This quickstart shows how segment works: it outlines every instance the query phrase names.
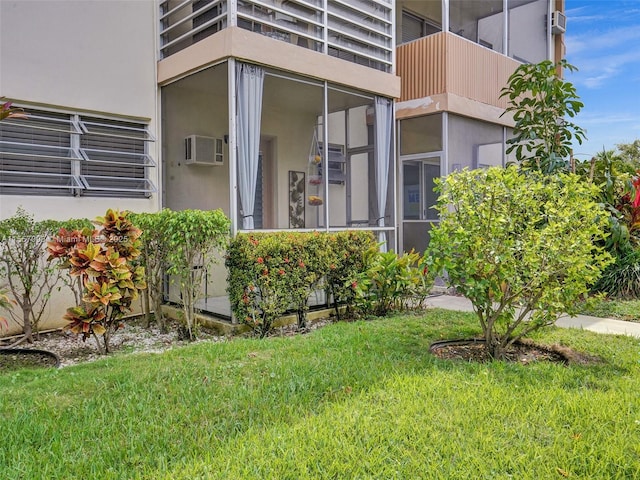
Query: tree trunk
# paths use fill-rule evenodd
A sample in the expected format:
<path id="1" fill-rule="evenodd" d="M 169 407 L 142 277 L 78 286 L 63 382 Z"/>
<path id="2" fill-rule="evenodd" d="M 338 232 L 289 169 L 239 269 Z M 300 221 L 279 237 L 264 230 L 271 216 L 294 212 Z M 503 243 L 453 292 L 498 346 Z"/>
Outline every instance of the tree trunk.
<path id="1" fill-rule="evenodd" d="M 144 326 L 145 328 L 149 328 L 151 323 L 150 312 L 149 290 L 147 289 L 142 292 L 143 307 L 144 313 Z"/>
<path id="2" fill-rule="evenodd" d="M 337 321 L 341 321 L 340 315 L 337 298 L 335 292 L 335 286 L 333 282 L 331 282 L 330 285 L 331 294 L 333 298 L 333 303 L 335 311 Z"/>
<path id="3" fill-rule="evenodd" d="M 23 331 L 26 339 L 28 343 L 33 343 L 33 336 L 31 320 L 31 314 L 32 308 L 30 300 L 27 296 L 23 296 L 22 304 L 23 316 Z"/>
<path id="4" fill-rule="evenodd" d="M 503 351 L 502 344 L 493 331 L 493 329 L 488 327 L 484 332 L 485 340 L 485 347 L 490 355 L 494 359 L 501 359 L 503 356 Z"/>
<path id="5" fill-rule="evenodd" d="M 162 309 L 162 302 L 161 298 L 154 298 L 154 310 L 155 320 L 162 333 L 166 333 L 168 331 L 164 315 Z"/>

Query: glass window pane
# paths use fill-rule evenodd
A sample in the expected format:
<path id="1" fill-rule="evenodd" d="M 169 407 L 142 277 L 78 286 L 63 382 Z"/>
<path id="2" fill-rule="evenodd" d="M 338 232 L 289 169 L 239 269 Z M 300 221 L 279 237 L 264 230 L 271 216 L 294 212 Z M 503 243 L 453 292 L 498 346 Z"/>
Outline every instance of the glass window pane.
<path id="1" fill-rule="evenodd" d="M 421 219 L 421 206 L 420 183 L 420 164 L 417 162 L 403 162 L 403 220 L 417 220 Z"/>
<path id="2" fill-rule="evenodd" d="M 471 41 L 482 45 L 493 50 L 503 53 L 504 22 L 503 11 L 503 0 L 497 0 L 471 1 L 465 0 L 450 0 L 450 31 Z"/>
<path id="3" fill-rule="evenodd" d="M 435 184 L 435 180 L 440 177 L 440 164 L 432 164 L 424 163 L 423 168 L 424 202 L 424 209 L 423 214 L 425 219 L 430 220 L 438 220 L 438 215 L 434 207 L 437 205 L 438 194 L 434 190 Z"/>
<path id="4" fill-rule="evenodd" d="M 405 155 L 422 153 L 440 151 L 442 150 L 442 114 L 431 115 L 402 120 L 400 123 L 400 154 Z"/>

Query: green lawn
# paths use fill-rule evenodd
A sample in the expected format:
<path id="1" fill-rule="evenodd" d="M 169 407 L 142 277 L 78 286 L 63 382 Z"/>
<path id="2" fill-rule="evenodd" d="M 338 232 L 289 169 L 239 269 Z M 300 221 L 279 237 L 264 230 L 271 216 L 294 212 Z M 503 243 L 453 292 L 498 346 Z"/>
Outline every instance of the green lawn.
<path id="1" fill-rule="evenodd" d="M 538 342 L 559 343 L 602 357 L 603 363 L 587 366 L 541 363 L 524 366 L 499 362 L 476 364 L 438 360 L 428 353 L 428 345 L 435 339 L 467 337 L 478 333 L 473 315 L 433 309 L 421 316 L 408 316 L 363 322 L 334 324 L 304 336 L 194 345 L 159 354 L 133 354 L 55 371 L 21 371 L 0 375 L 0 433 L 0 470 L 3 479 L 140 479 L 320 479 L 439 479 L 575 479 L 640 478 L 640 342 L 633 338 L 605 336 L 573 330 L 553 329 L 537 337 Z"/>
<path id="2" fill-rule="evenodd" d="M 585 307 L 581 313 L 598 317 L 611 318 L 637 322 L 640 322 L 640 300 L 624 300 L 608 299 L 606 300 L 598 301 L 590 308 Z"/>

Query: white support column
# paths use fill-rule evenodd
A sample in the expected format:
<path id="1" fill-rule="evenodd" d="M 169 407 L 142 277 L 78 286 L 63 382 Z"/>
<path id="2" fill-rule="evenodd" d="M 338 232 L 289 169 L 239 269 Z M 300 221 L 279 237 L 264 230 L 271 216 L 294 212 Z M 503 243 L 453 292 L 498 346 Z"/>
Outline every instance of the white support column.
<path id="1" fill-rule="evenodd" d="M 392 144 L 394 147 L 392 150 L 392 157 L 391 157 L 393 177 L 392 186 L 393 216 L 392 223 L 395 227 L 393 232 L 394 238 L 393 246 L 396 253 L 400 253 L 401 251 L 399 247 L 398 224 L 398 183 L 397 179 L 398 165 L 397 165 L 399 142 L 399 137 L 398 128 L 399 122 L 396 121 L 396 103 L 394 99 L 392 105 L 393 106 L 392 137 Z"/>
<path id="2" fill-rule="evenodd" d="M 443 152 L 441 164 L 441 176 L 444 177 L 449 174 L 449 153 L 448 116 L 448 112 L 442 112 L 442 142 Z"/>
<path id="3" fill-rule="evenodd" d="M 508 0 L 503 0 L 503 54 L 507 56 L 509 51 L 508 48 L 509 33 L 508 28 L 509 30 L 508 7 Z"/>
<path id="4" fill-rule="evenodd" d="M 395 111 L 396 107 L 394 102 L 394 118 L 395 130 L 397 133 L 396 141 L 394 149 L 394 166 L 395 170 L 394 187 L 394 203 L 396 235 L 396 252 L 404 251 L 404 241 L 403 232 L 404 230 L 403 213 L 399 211 L 400 206 L 404 207 L 404 198 L 399 199 L 397 195 L 398 190 L 403 191 L 404 176 L 402 160 L 400 158 L 400 145 L 402 132 L 400 126 L 402 122 L 396 119 Z"/>
<path id="5" fill-rule="evenodd" d="M 390 12 L 391 18 L 391 32 L 392 36 L 391 41 L 391 45 L 392 59 L 391 57 L 392 64 L 391 73 L 396 73 L 396 34 L 397 28 L 396 21 L 397 23 L 396 14 L 396 1 L 392 1 L 391 14 Z"/>
<path id="6" fill-rule="evenodd" d="M 328 121 L 329 123 L 328 114 L 329 116 L 328 107 L 328 83 L 324 80 L 323 91 L 323 141 L 323 156 L 322 163 L 324 182 L 324 204 L 325 226 L 325 230 L 329 232 L 329 182 L 328 167 L 329 151 L 328 147 L 329 143 L 328 140 L 329 132 Z"/>
<path id="7" fill-rule="evenodd" d="M 503 138 L 502 159 L 502 167 L 506 167 L 507 158 L 506 154 L 507 144 L 507 127 L 503 127 Z"/>
<path id="8" fill-rule="evenodd" d="M 449 32 L 450 28 L 449 9 L 449 0 L 442 0 L 442 27 L 444 32 Z"/>
<path id="9" fill-rule="evenodd" d="M 328 0 L 323 0 L 323 53 L 328 55 Z"/>
<path id="10" fill-rule="evenodd" d="M 231 221 L 231 236 L 234 238 L 238 230 L 238 206 L 237 197 L 238 193 L 237 176 L 237 130 L 236 79 L 236 60 L 233 58 L 229 58 L 227 66 L 228 70 L 228 109 L 229 113 L 228 124 L 229 137 L 228 141 L 229 155 L 229 164 L 230 208 L 229 213 Z"/>
<path id="11" fill-rule="evenodd" d="M 227 0 L 227 26 L 229 27 L 233 26 L 237 26 L 237 0 Z"/>

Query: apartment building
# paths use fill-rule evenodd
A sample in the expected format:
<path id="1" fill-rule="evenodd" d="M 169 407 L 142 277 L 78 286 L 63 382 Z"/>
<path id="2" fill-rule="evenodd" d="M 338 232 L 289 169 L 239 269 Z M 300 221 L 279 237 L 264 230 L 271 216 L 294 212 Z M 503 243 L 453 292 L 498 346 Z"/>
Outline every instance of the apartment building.
<path id="1" fill-rule="evenodd" d="M 395 250 L 423 249 L 428 239 L 428 222 L 435 221 L 433 179 L 458 168 L 504 164 L 504 146 L 512 125 L 498 92 L 519 63 L 562 57 L 565 0 L 0 0 L 0 95 L 25 108 L 30 118 L 0 123 L 0 218 L 9 217 L 20 205 L 42 218 L 94 217 L 110 207 L 150 212 L 161 208 L 221 209 L 233 220 L 233 231 L 291 229 L 332 231 L 355 228 L 373 230 L 386 247 Z M 224 282 L 211 280 L 208 295 L 224 294 Z"/>

